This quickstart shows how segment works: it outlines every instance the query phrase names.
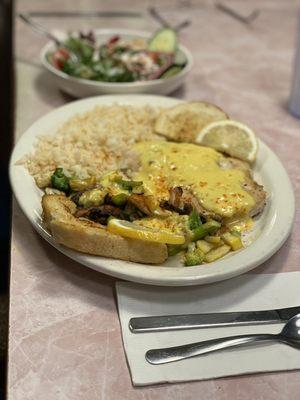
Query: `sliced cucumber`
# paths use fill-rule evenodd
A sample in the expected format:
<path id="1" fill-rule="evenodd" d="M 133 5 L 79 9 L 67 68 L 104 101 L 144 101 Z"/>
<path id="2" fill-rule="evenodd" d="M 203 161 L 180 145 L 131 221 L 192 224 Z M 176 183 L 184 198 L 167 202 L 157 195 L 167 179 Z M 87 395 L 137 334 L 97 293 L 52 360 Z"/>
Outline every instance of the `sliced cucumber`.
<path id="1" fill-rule="evenodd" d="M 164 72 L 160 77 L 162 79 L 166 79 L 174 76 L 178 74 L 182 69 L 182 67 L 173 65 Z"/>
<path id="2" fill-rule="evenodd" d="M 163 28 L 155 33 L 149 42 L 149 50 L 152 51 L 171 53 L 175 52 L 177 48 L 177 35 L 175 31 L 170 28 Z"/>
<path id="3" fill-rule="evenodd" d="M 174 64 L 176 64 L 178 66 L 184 67 L 187 63 L 187 59 L 185 55 L 182 51 L 178 50 L 175 55 L 174 58 Z"/>

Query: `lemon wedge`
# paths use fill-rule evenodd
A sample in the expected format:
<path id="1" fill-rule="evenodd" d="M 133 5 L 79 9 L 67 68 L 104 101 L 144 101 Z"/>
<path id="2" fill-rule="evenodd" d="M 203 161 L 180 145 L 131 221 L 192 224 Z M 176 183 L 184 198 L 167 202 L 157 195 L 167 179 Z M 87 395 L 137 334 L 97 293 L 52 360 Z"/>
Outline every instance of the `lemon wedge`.
<path id="1" fill-rule="evenodd" d="M 258 149 L 258 143 L 256 135 L 252 129 L 240 122 L 232 120 L 224 120 L 210 123 L 201 130 L 196 139 L 196 143 L 206 146 L 208 146 L 232 156 L 248 162 L 252 162 L 255 160 Z"/>
<path id="2" fill-rule="evenodd" d="M 115 219 L 111 219 L 108 223 L 107 228 L 109 232 L 125 237 L 147 241 L 162 243 L 171 244 L 185 244 L 185 239 L 184 235 L 174 234 L 137 225 L 131 222 Z"/>

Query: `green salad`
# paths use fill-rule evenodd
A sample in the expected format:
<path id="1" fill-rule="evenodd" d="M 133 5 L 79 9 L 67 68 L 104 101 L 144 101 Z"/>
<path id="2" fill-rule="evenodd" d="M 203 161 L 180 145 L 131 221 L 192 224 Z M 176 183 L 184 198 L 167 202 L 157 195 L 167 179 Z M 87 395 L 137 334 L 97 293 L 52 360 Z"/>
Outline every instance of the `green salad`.
<path id="1" fill-rule="evenodd" d="M 119 36 L 113 36 L 108 41 L 99 45 L 93 32 L 87 34 L 80 33 L 76 35 L 70 33 L 62 45 L 53 51 L 47 53 L 47 59 L 49 63 L 59 70 L 73 77 L 103 82 L 125 82 L 146 81 L 169 78 L 179 73 L 185 66 L 187 62 L 185 55 L 178 48 L 178 39 L 175 31 L 169 28 L 164 28 L 155 33 L 149 40 L 138 37 L 128 40 L 126 40 Z"/>

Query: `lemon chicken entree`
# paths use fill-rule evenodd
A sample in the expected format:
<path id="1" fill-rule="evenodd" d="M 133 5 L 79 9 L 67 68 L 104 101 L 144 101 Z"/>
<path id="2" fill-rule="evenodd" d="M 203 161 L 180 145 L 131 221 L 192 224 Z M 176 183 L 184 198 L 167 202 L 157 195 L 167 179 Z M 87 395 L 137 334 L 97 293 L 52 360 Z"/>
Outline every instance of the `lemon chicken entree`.
<path id="1" fill-rule="evenodd" d="M 229 253 L 243 248 L 242 234 L 253 225 L 252 218 L 264 209 L 266 194 L 262 186 L 256 183 L 252 177 L 250 164 L 247 155 L 253 157 L 257 143 L 253 141 L 253 134 L 247 135 L 248 126 L 243 130 L 243 125 L 230 120 L 220 114 L 220 108 L 214 113 L 214 106 L 198 102 L 195 112 L 195 102 L 192 108 L 193 117 L 196 122 L 190 130 L 186 141 L 183 133 L 186 128 L 185 115 L 191 115 L 187 103 L 177 111 L 173 108 L 160 111 L 153 119 L 154 129 L 156 125 L 162 126 L 160 118 L 167 120 L 169 133 L 172 127 L 175 122 L 178 134 L 167 140 L 157 132 L 138 140 L 133 140 L 126 148 L 127 159 L 118 155 L 116 164 L 102 173 L 88 173 L 85 177 L 58 164 L 49 176 L 42 201 L 45 223 L 55 240 L 68 247 L 87 253 L 139 262 L 158 264 L 162 263 L 169 257 L 180 254 L 184 266 L 192 266 L 215 261 Z M 203 138 L 203 128 L 207 133 L 202 141 L 211 140 L 209 124 L 213 124 L 214 136 L 219 139 L 211 146 L 199 144 L 198 136 Z M 243 139 L 246 147 L 253 143 L 243 156 L 239 143 L 236 151 L 233 144 Z M 226 154 L 217 150 L 223 145 L 222 139 L 230 151 Z M 236 152 L 242 155 L 238 158 L 234 157 Z"/>

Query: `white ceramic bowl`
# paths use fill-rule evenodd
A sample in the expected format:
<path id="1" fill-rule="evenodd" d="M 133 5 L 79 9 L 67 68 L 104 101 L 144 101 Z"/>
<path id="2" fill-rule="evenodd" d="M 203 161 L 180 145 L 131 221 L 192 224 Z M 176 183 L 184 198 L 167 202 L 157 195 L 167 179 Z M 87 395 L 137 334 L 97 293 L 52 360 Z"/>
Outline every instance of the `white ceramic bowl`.
<path id="1" fill-rule="evenodd" d="M 124 83 L 113 83 L 101 82 L 72 77 L 65 73 L 57 69 L 48 62 L 46 56 L 49 51 L 53 51 L 55 48 L 54 42 L 49 42 L 41 49 L 40 58 L 42 63 L 45 68 L 50 74 L 55 84 L 63 91 L 77 98 L 92 96 L 103 94 L 157 94 L 164 95 L 172 92 L 182 85 L 191 69 L 193 64 L 193 59 L 191 53 L 183 46 L 179 44 L 179 50 L 186 56 L 187 62 L 186 66 L 176 75 L 167 79 L 158 79 L 150 81 L 144 81 Z M 135 37 L 149 38 L 151 34 L 147 32 L 122 29 L 115 30 L 109 29 L 94 30 L 98 43 L 105 42 L 114 35 L 119 35 L 126 39 L 131 39 Z"/>

